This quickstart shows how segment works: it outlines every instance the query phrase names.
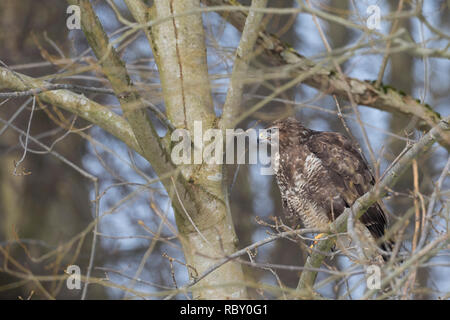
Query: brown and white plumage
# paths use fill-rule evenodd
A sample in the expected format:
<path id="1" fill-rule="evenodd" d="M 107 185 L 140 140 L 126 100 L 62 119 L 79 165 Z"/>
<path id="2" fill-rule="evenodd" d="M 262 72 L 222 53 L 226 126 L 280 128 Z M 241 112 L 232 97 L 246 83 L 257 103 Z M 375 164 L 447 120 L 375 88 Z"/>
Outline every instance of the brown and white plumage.
<path id="1" fill-rule="evenodd" d="M 272 125 L 279 129 L 279 153 L 276 157 L 277 164 L 276 177 L 286 214 L 295 227 L 301 222 L 308 228 L 326 229 L 329 223 L 334 220 L 348 207 L 352 205 L 358 198 L 371 189 L 375 181 L 366 162 L 352 141 L 340 133 L 315 131 L 302 126 L 300 122 L 293 118 L 277 121 Z M 362 216 L 360 220 L 374 238 L 377 239 L 383 236 L 387 225 L 387 217 L 378 203 L 369 208 Z M 382 249 L 387 249 L 386 245 L 381 245 Z"/>

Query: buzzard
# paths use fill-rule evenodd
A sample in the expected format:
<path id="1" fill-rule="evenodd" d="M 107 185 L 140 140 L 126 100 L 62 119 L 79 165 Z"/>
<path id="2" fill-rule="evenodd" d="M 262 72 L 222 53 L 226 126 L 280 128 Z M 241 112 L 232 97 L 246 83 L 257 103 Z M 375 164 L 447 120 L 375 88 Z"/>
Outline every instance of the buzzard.
<path id="1" fill-rule="evenodd" d="M 306 228 L 313 228 L 326 230 L 330 222 L 336 219 L 346 208 L 351 206 L 358 198 L 371 189 L 375 182 L 367 163 L 351 140 L 339 133 L 314 131 L 303 126 L 299 121 L 292 117 L 274 122 L 272 127 L 278 128 L 278 151 L 275 155 L 275 165 L 276 179 L 280 190 L 284 211 L 295 228 L 301 221 Z M 361 217 L 355 226 L 364 229 L 362 233 L 373 240 L 379 239 L 384 235 L 388 220 L 386 215 L 378 203 L 374 203 Z M 384 250 L 389 250 L 390 245 L 386 243 L 379 245 Z M 269 142 L 273 144 L 275 139 Z"/>

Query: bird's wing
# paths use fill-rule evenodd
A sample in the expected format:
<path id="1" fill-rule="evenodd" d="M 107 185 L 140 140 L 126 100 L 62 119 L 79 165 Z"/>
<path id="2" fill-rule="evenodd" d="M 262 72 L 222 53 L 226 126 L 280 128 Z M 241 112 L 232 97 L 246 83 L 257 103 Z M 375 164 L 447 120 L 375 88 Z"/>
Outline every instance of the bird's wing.
<path id="1" fill-rule="evenodd" d="M 349 139 L 341 134 L 333 132 L 313 132 L 307 142 L 307 146 L 312 153 L 321 160 L 322 165 L 327 171 L 331 182 L 336 189 L 337 199 L 333 199 L 333 206 L 331 209 L 336 218 L 343 211 L 342 202 L 347 207 L 351 206 L 359 197 L 370 190 L 375 183 L 374 178 L 370 171 L 366 162 L 358 150 Z M 371 232 L 374 237 L 378 238 L 384 235 L 384 230 L 387 224 L 387 218 L 385 214 L 378 203 L 372 206 L 362 215 L 361 220 Z"/>

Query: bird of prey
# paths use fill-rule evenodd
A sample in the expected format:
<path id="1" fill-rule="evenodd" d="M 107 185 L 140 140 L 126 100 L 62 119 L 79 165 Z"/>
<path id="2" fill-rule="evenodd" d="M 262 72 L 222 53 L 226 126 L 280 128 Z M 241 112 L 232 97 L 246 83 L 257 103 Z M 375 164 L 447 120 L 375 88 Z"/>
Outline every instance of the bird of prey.
<path id="1" fill-rule="evenodd" d="M 275 121 L 271 127 L 278 129 L 278 151 L 275 155 L 275 170 L 277 183 L 280 190 L 284 211 L 294 228 L 298 226 L 300 222 L 307 228 L 326 230 L 331 222 L 335 220 L 346 208 L 351 207 L 356 200 L 374 186 L 375 181 L 367 163 L 352 141 L 340 133 L 315 131 L 307 128 L 294 118 L 290 117 L 286 119 Z M 383 237 L 388 221 L 387 217 L 378 203 L 374 203 L 360 218 L 358 225 L 364 229 L 362 232 L 364 237 L 372 237 L 372 241 Z M 390 244 L 385 242 L 379 246 L 384 250 L 389 250 Z M 273 139 L 269 143 L 274 143 Z"/>

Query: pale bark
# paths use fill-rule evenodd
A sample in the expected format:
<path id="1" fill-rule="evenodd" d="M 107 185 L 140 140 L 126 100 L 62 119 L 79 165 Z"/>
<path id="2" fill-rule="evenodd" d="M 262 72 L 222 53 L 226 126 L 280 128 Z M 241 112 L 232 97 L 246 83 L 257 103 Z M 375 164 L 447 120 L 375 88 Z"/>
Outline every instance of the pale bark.
<path id="1" fill-rule="evenodd" d="M 150 19 L 164 21 L 144 30 L 151 44 L 160 75 L 167 115 L 175 127 L 189 129 L 193 138 L 194 121 L 201 121 L 203 132 L 215 126 L 216 122 L 210 89 L 206 59 L 206 49 L 201 14 L 179 15 L 200 8 L 199 0 L 177 1 L 155 1 L 149 12 Z M 191 280 L 204 273 L 220 259 L 231 254 L 237 250 L 237 240 L 230 214 L 226 209 L 221 165 L 201 165 L 187 165 L 182 168 L 183 179 L 190 182 L 186 189 L 192 193 L 192 199 L 182 201 L 185 207 L 177 211 L 176 219 L 179 232 L 184 239 L 182 245 Z M 210 274 L 194 286 L 194 297 L 200 299 L 223 299 L 232 298 L 239 299 L 247 297 L 244 285 L 244 276 L 240 264 L 233 261 L 224 265 Z M 141 12 L 146 8 L 140 0 L 126 0 L 127 5 L 136 20 L 141 24 L 147 23 L 146 16 Z M 175 198 L 185 191 L 175 190 Z M 172 16 L 177 16 L 166 20 L 163 19 Z"/>
<path id="2" fill-rule="evenodd" d="M 254 12 L 250 12 L 249 16 L 247 17 L 244 29 L 241 36 L 240 43 L 237 49 L 232 73 L 226 99 L 223 107 L 223 111 L 220 123 L 220 127 L 224 129 L 231 128 L 240 110 L 244 86 L 244 79 L 249 68 L 249 64 L 255 53 L 254 48 L 258 35 L 263 15 L 262 13 Z M 252 0 L 252 9 L 264 8 L 267 4 L 267 0 Z"/>
<path id="3" fill-rule="evenodd" d="M 128 122 L 122 117 L 118 115 L 106 107 L 89 99 L 82 95 L 74 93 L 68 90 L 55 90 L 39 93 L 38 98 L 47 103 L 58 107 L 77 115 L 94 124 L 100 127 L 128 145 L 131 148 L 139 152 L 139 146 L 132 130 Z M 44 81 L 35 79 L 20 73 L 11 71 L 4 67 L 0 67 L 0 89 L 7 89 L 15 91 L 24 91 L 32 89 L 45 87 L 48 83 Z"/>

